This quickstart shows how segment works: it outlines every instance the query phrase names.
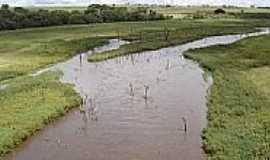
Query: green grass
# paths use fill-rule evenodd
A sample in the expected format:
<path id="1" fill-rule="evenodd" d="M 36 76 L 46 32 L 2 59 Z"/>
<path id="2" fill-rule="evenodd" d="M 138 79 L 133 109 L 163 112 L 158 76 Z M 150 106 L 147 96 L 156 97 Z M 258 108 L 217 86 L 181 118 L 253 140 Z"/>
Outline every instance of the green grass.
<path id="1" fill-rule="evenodd" d="M 208 125 L 203 135 L 205 148 L 208 155 L 208 159 L 215 160 L 262 160 L 270 158 L 270 98 L 270 71 L 270 36 L 262 36 L 260 37 L 250 38 L 231 45 L 223 46 L 216 46 L 204 49 L 197 49 L 186 53 L 185 56 L 197 61 L 206 69 L 212 72 L 214 81 L 209 98 Z"/>
<path id="2" fill-rule="evenodd" d="M 52 40 L 48 42 L 43 42 L 36 44 L 34 41 L 33 44 L 23 43 L 20 44 L 19 40 L 12 43 L 13 44 L 8 44 L 4 45 L 3 43 L 8 43 L 8 41 L 3 42 L 0 51 L 0 81 L 9 79 L 24 75 L 37 69 L 66 59 L 81 51 L 89 50 L 97 46 L 105 43 L 107 39 L 99 38 L 83 38 L 81 39 L 77 39 L 65 41 L 66 40 L 58 39 Z"/>
<path id="3" fill-rule="evenodd" d="M 50 64 L 65 60 L 75 54 L 82 50 L 88 50 L 99 44 L 103 44 L 105 40 L 113 37 L 117 37 L 119 32 L 122 38 L 131 39 L 139 39 L 141 34 L 143 39 L 138 45 L 138 48 L 146 48 L 147 44 L 152 49 L 181 43 L 209 35 L 218 35 L 232 33 L 246 32 L 252 30 L 256 26 L 264 26 L 269 24 L 269 21 L 264 21 L 232 19 L 227 19 L 213 20 L 209 19 L 207 20 L 174 20 L 147 22 L 125 22 L 117 23 L 97 24 L 85 25 L 69 26 L 53 27 L 29 29 L 25 29 L 14 31 L 8 31 L 0 32 L 0 81 L 24 75 L 40 68 L 44 68 Z M 163 29 L 166 24 L 171 31 L 171 35 L 168 42 L 165 42 L 163 36 Z M 135 50 L 140 52 L 141 49 Z M 160 42 L 156 45 L 156 41 Z"/>
<path id="4" fill-rule="evenodd" d="M 120 49 L 92 55 L 87 59 L 91 62 L 101 61 L 119 56 L 122 56 L 127 54 L 136 53 L 147 50 L 152 50 L 184 43 L 194 40 L 202 38 L 207 36 L 216 35 L 233 34 L 254 31 L 255 26 L 267 25 L 268 21 L 245 20 L 233 19 L 222 19 L 218 20 L 208 19 L 202 20 L 172 20 L 164 22 L 160 22 L 159 25 L 153 26 L 148 28 L 149 23 L 145 23 L 145 29 L 142 25 L 137 27 L 142 29 L 138 30 L 132 33 L 125 36 L 123 38 L 136 40 L 132 43 L 121 46 Z M 166 42 L 164 35 L 164 28 L 165 24 L 170 31 L 169 39 Z"/>
<path id="5" fill-rule="evenodd" d="M 25 76 L 15 79 L 11 80 L 8 86 L 4 91 L 0 91 L 0 137 L 0 160 L 1 157 L 19 144 L 20 144 L 28 137 L 34 134 L 35 131 L 42 129 L 45 125 L 54 120 L 58 117 L 64 114 L 69 110 L 74 107 L 78 106 L 80 102 L 80 98 L 77 94 L 73 89 L 71 85 L 63 84 L 59 82 L 59 73 L 45 73 L 37 77 Z"/>

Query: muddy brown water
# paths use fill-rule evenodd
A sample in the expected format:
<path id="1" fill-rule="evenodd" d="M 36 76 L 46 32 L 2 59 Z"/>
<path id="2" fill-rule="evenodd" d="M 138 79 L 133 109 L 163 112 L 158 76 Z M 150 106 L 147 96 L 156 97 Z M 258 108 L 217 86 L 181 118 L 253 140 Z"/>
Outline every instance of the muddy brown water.
<path id="1" fill-rule="evenodd" d="M 89 111 L 89 106 L 80 110 L 76 109 L 71 112 L 53 124 L 47 127 L 28 140 L 14 151 L 7 156 L 6 160 L 121 160 L 194 160 L 205 159 L 202 148 L 201 134 L 203 129 L 206 125 L 206 101 L 207 91 L 212 81 L 205 81 L 203 77 L 203 71 L 197 64 L 182 57 L 182 53 L 188 49 L 204 47 L 219 44 L 225 44 L 232 43 L 248 36 L 254 36 L 267 33 L 265 30 L 257 34 L 239 35 L 219 36 L 207 38 L 182 45 L 162 49 L 155 51 L 149 51 L 117 58 L 97 63 L 91 63 L 87 62 L 87 54 L 93 54 L 93 51 L 82 54 L 81 61 L 79 55 L 63 63 L 60 63 L 48 69 L 38 72 L 37 75 L 48 70 L 60 70 L 64 73 L 61 79 L 63 82 L 72 83 L 83 98 L 86 94 L 92 101 Z M 121 40 L 119 41 L 114 39 L 107 45 L 95 49 L 95 53 L 118 48 L 127 42 Z M 148 99 L 144 98 L 145 86 L 149 86 Z M 187 120 L 187 132 L 184 131 L 184 126 L 183 117 Z"/>

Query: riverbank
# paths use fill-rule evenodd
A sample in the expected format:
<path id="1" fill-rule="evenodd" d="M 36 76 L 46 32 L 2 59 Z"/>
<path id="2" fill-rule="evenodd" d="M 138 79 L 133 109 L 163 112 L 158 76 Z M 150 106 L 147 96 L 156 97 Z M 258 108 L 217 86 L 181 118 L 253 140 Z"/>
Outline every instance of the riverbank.
<path id="1" fill-rule="evenodd" d="M 209 159 L 269 159 L 270 141 L 270 120 L 270 112 L 269 108 L 270 104 L 269 94 L 270 86 L 269 79 L 270 53 L 270 49 L 269 45 L 270 41 L 270 36 L 265 36 L 255 37 L 243 40 L 234 44 L 222 46 L 216 46 L 208 48 L 188 51 L 185 56 L 196 61 L 207 70 L 213 73 L 214 83 L 211 89 L 211 93 L 208 104 L 208 126 L 203 134 L 205 150 L 208 155 Z"/>
<path id="2" fill-rule="evenodd" d="M 90 50 L 96 47 L 107 43 L 107 38 L 100 37 L 96 38 L 82 38 L 69 40 L 61 39 L 52 39 L 47 42 L 43 40 L 45 42 L 39 42 L 39 40 L 32 42 L 22 42 L 24 38 L 27 38 L 27 36 L 33 36 L 27 32 L 20 34 L 23 34 L 22 39 L 21 39 L 19 34 L 17 39 L 13 34 L 9 34 L 12 35 L 1 43 L 0 44 L 0 83 L 6 80 L 8 80 L 29 74 L 32 72 L 42 68 L 47 67 L 52 64 L 63 61 L 79 53 Z M 14 42 L 11 42 L 11 44 L 6 44 L 14 38 L 15 38 Z M 0 35 L 0 39 L 4 39 L 5 36 Z M 35 36 L 39 36 L 39 33 L 36 33 Z"/>
<path id="3" fill-rule="evenodd" d="M 7 153 L 20 144 L 26 139 L 37 131 L 41 129 L 49 123 L 68 112 L 71 108 L 79 106 L 80 102 L 80 98 L 76 92 L 73 89 L 72 85 L 64 84 L 59 82 L 60 73 L 45 73 L 41 75 L 36 77 L 28 76 L 24 76 L 10 81 L 8 86 L 4 90 L 0 91 L 0 102 L 1 106 L 0 117 L 0 158 Z"/>

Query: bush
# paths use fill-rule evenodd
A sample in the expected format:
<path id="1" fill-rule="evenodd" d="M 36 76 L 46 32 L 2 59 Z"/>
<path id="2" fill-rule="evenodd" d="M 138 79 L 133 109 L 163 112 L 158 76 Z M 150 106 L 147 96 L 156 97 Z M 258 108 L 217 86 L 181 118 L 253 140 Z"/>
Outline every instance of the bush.
<path id="1" fill-rule="evenodd" d="M 155 13 L 157 12 L 151 10 L 148 13 L 148 9 L 144 7 L 140 7 L 133 9 L 130 11 L 125 7 L 112 7 L 107 5 L 103 5 L 95 4 L 89 6 L 85 11 L 81 12 L 76 10 L 69 12 L 70 11 L 58 10 L 51 11 L 45 10 L 29 10 L 22 7 L 15 7 L 12 11 L 7 4 L 3 4 L 0 10 L 0 30 L 6 30 L 22 28 L 33 27 L 37 27 L 57 25 L 72 24 L 79 24 L 100 23 L 105 22 L 128 21 L 132 21 L 155 20 L 161 20 L 166 18 L 161 14 Z"/>
<path id="2" fill-rule="evenodd" d="M 226 12 L 226 11 L 220 8 L 218 9 L 217 9 L 213 12 L 216 14 L 225 14 Z"/>

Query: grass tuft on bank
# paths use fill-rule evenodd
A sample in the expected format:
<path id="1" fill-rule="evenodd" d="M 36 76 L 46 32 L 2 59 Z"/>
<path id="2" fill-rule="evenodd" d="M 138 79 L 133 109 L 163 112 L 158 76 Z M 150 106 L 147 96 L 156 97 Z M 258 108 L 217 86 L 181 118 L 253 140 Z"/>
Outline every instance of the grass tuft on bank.
<path id="1" fill-rule="evenodd" d="M 22 143 L 25 139 L 32 135 L 37 131 L 43 128 L 47 124 L 53 121 L 60 116 L 64 115 L 67 111 L 74 107 L 79 106 L 80 98 L 71 85 L 59 83 L 59 77 L 60 73 L 53 72 L 49 72 L 36 77 L 29 76 L 25 76 L 11 80 L 7 87 L 3 90 L 0 90 L 0 137 L 0 158 L 17 146 L 17 145 Z"/>
<path id="2" fill-rule="evenodd" d="M 270 71 L 270 35 L 265 36 L 255 37 L 246 39 L 231 45 L 208 47 L 210 48 L 192 50 L 185 53 L 185 56 L 198 62 L 207 70 L 212 72 L 214 81 L 209 98 L 208 125 L 203 135 L 205 150 L 208 155 L 208 159 L 215 160 L 236 160 L 240 159 L 251 160 L 261 160 L 270 158 L 270 91 Z"/>

